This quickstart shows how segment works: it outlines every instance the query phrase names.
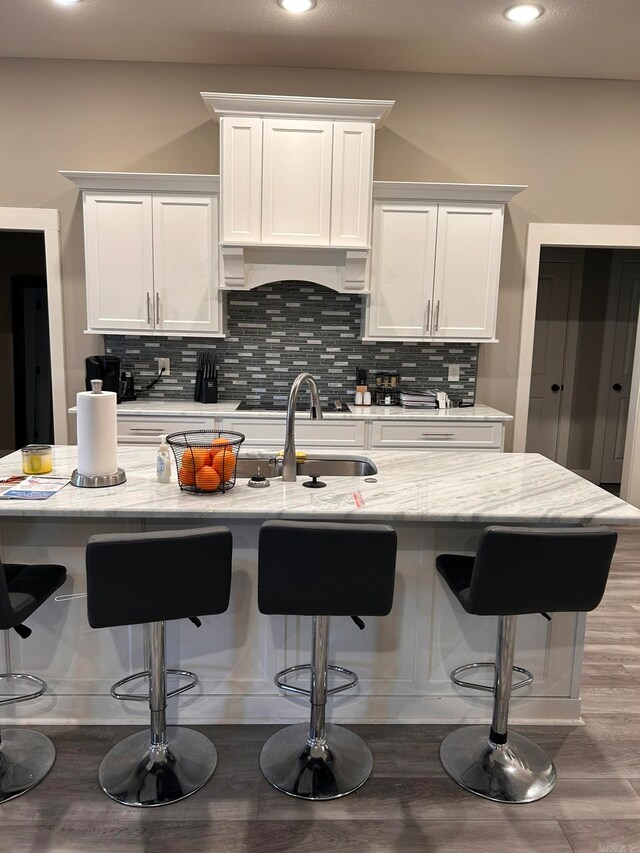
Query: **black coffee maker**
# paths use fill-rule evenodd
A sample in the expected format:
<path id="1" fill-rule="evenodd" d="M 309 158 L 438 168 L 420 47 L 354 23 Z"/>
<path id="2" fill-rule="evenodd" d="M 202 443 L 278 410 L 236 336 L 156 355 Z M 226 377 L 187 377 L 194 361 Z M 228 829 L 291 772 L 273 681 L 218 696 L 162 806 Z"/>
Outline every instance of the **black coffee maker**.
<path id="1" fill-rule="evenodd" d="M 91 391 L 91 380 L 100 379 L 103 384 L 103 391 L 110 391 L 117 394 L 117 402 L 119 403 L 123 400 L 136 400 L 133 375 L 132 371 L 121 371 L 121 359 L 111 355 L 94 355 L 85 358 L 86 370 L 85 386 L 87 391 Z"/>

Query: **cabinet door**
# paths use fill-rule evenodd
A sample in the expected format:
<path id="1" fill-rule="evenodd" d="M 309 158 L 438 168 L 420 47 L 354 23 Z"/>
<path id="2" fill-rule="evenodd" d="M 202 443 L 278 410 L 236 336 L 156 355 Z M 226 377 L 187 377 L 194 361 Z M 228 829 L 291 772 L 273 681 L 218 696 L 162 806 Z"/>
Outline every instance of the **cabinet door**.
<path id="1" fill-rule="evenodd" d="M 157 330 L 174 333 L 187 332 L 219 332 L 219 314 L 217 300 L 218 278 L 217 227 L 217 197 L 172 196 L 153 195 L 154 270 L 155 292 L 154 304 L 155 326 Z"/>
<path id="2" fill-rule="evenodd" d="M 84 193 L 84 216 L 88 329 L 123 331 L 141 331 L 153 328 L 152 311 L 153 281 L 152 216 L 151 196 L 114 193 Z"/>
<path id="3" fill-rule="evenodd" d="M 368 309 L 368 337 L 373 338 L 417 339 L 429 334 L 433 277 L 435 260 L 437 205 L 414 202 L 381 202 L 374 203 L 371 272 L 371 294 Z"/>
<path id="4" fill-rule="evenodd" d="M 279 120 L 265 119 L 263 125 L 263 188 L 262 211 L 262 240 L 263 244 L 329 245 L 330 235 L 332 144 L 333 122 L 304 120 Z"/>
<path id="5" fill-rule="evenodd" d="M 331 209 L 331 244 L 335 246 L 369 246 L 369 237 L 372 184 L 373 154 L 373 124 L 361 122 L 336 122 L 334 126 Z"/>
<path id="6" fill-rule="evenodd" d="M 229 116 L 221 118 L 221 203 L 222 207 L 221 238 L 222 242 L 234 242 L 243 244 L 261 241 L 262 163 L 262 119 L 258 118 Z"/>
<path id="7" fill-rule="evenodd" d="M 495 334 L 501 247 L 503 212 L 503 205 L 441 205 L 438 212 L 437 247 L 434 287 L 434 310 L 432 335 L 436 338 L 456 338 L 464 340 L 491 339 Z"/>

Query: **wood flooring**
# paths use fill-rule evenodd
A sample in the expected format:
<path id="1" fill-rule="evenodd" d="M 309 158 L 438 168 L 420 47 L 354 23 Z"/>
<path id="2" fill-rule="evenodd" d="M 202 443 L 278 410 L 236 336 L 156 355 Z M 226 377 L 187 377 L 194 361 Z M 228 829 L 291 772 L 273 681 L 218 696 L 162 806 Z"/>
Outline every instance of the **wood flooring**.
<path id="1" fill-rule="evenodd" d="M 604 603 L 588 618 L 583 685 L 585 727 L 524 727 L 520 728 L 553 756 L 560 779 L 553 793 L 538 803 L 516 806 L 498 805 L 466 793 L 448 778 L 439 764 L 438 747 L 451 726 L 353 726 L 369 743 L 374 756 L 374 775 L 360 791 L 343 799 L 326 803 L 306 803 L 280 794 L 263 779 L 258 766 L 258 753 L 275 726 L 220 726 L 200 727 L 216 744 L 220 761 L 215 775 L 203 789 L 185 801 L 166 807 L 141 811 L 116 805 L 103 794 L 97 783 L 97 765 L 112 745 L 135 729 L 119 727 L 40 727 L 54 739 L 59 754 L 52 772 L 37 788 L 0 808 L 0 853 L 89 853 L 143 851 L 198 853 L 202 851 L 279 853 L 341 851 L 345 853 L 426 851 L 514 853 L 640 853 L 640 531 L 622 531 Z"/>

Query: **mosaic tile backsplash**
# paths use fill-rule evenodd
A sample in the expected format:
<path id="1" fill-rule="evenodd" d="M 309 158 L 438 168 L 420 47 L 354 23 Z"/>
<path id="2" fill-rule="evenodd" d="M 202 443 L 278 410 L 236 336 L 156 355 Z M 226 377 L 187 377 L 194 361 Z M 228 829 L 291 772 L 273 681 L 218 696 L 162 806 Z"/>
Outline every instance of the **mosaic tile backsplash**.
<path id="1" fill-rule="evenodd" d="M 360 341 L 363 296 L 337 293 L 314 283 L 285 282 L 266 285 L 247 292 L 228 292 L 227 297 L 228 336 L 224 339 L 206 338 L 161 338 L 106 335 L 105 340 L 106 352 L 120 357 L 124 368 L 135 371 L 138 399 L 193 399 L 197 351 L 207 349 L 217 354 L 219 401 L 253 399 L 268 403 L 286 400 L 291 383 L 298 373 L 308 371 L 315 377 L 323 400 L 339 398 L 347 402 L 353 399 L 356 368 L 366 368 L 371 386 L 376 371 L 398 371 L 403 389 L 441 389 L 467 403 L 474 403 L 477 360 L 477 344 L 367 343 Z M 171 376 L 162 378 L 150 392 L 140 392 L 157 374 L 156 357 L 171 358 Z M 460 382 L 447 382 L 448 366 L 451 362 L 460 366 Z"/>

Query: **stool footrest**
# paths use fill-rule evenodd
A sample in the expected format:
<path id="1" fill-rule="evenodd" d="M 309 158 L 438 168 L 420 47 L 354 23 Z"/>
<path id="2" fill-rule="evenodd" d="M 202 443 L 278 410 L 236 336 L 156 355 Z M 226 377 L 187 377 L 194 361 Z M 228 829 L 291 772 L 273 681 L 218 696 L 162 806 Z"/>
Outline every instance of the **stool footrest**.
<path id="1" fill-rule="evenodd" d="M 149 694 L 143 694 L 139 695 L 119 692 L 119 688 L 133 681 L 144 678 L 149 680 L 150 674 L 150 670 L 146 670 L 128 676 L 114 683 L 111 688 L 110 693 L 113 698 L 120 700 L 149 702 Z M 189 683 L 166 693 L 167 699 L 182 693 L 193 688 L 199 681 L 198 677 L 194 672 L 175 669 L 166 669 L 166 674 L 185 678 L 189 679 Z"/>
<path id="2" fill-rule="evenodd" d="M 29 674 L 17 673 L 0 673 L 0 682 L 4 679 L 8 680 L 27 681 L 37 684 L 38 688 L 26 694 L 5 697 L 0 694 L 0 706 L 5 704 L 16 703 L 31 700 L 43 695 L 47 688 L 46 682 L 40 678 Z"/>
<path id="3" fill-rule="evenodd" d="M 460 673 L 475 669 L 489 668 L 495 670 L 495 663 L 490 662 L 484 663 L 473 663 L 460 666 L 453 670 L 450 675 L 451 681 L 458 686 L 473 689 L 487 691 L 493 693 L 495 688 L 492 686 L 464 680 L 457 677 Z M 511 685 L 511 690 L 513 691 L 531 684 L 534 680 L 533 675 L 529 670 L 517 666 L 513 666 L 513 671 L 519 673 L 525 677 Z"/>
<path id="4" fill-rule="evenodd" d="M 274 680 L 277 687 L 286 692 L 290 692 L 309 696 L 311 693 L 310 689 L 287 684 L 285 679 L 288 675 L 305 670 L 311 671 L 311 664 L 303 664 L 290 667 L 279 672 L 275 675 Z M 326 690 L 328 696 L 354 687 L 358 684 L 358 675 L 352 671 L 342 667 L 333 665 L 329 665 L 328 670 L 332 672 L 336 672 L 348 678 L 347 682 Z"/>

